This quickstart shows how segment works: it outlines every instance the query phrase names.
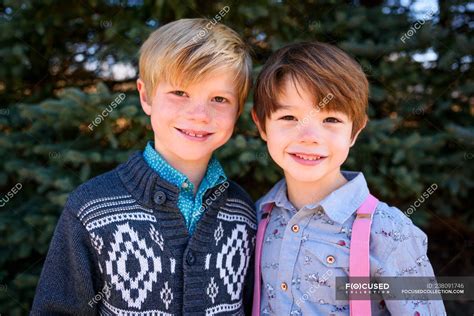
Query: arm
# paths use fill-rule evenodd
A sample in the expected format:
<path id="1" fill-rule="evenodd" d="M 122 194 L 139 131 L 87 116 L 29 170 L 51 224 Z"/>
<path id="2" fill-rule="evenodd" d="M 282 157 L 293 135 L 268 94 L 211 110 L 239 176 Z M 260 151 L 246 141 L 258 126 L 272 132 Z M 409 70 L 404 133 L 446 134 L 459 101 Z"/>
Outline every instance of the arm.
<path id="1" fill-rule="evenodd" d="M 243 292 L 243 304 L 245 315 L 249 315 L 250 316 L 252 314 L 253 298 L 254 276 L 254 262 L 255 256 L 252 252 L 251 258 L 249 262 L 249 266 L 247 270 Z"/>
<path id="2" fill-rule="evenodd" d="M 391 277 L 395 276 L 410 277 L 429 277 L 434 276 L 434 272 L 430 262 L 427 256 L 427 238 L 426 234 L 413 224 L 410 223 L 405 225 L 401 231 L 400 240 L 395 242 L 396 245 L 388 256 L 386 261 L 382 266 L 382 272 L 381 276 Z M 385 302 L 387 308 L 392 315 L 416 315 L 416 311 L 421 315 L 447 315 L 442 300 L 391 300 L 387 299 Z"/>
<path id="3" fill-rule="evenodd" d="M 85 228 L 68 207 L 69 199 L 65 209 L 60 217 L 53 236 L 37 288 L 32 308 L 31 315 L 58 315 L 62 314 L 83 315 L 98 315 L 97 302 L 91 301 L 98 292 L 99 274 L 96 268 L 96 260 L 88 233 Z"/>

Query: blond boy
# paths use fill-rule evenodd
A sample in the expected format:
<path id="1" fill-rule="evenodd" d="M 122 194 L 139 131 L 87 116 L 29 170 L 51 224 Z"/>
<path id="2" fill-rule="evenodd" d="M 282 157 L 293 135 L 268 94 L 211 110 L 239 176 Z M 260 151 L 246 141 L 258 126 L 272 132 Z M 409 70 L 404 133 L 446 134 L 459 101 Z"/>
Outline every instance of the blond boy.
<path id="1" fill-rule="evenodd" d="M 143 110 L 150 118 L 155 137 L 143 151 L 137 152 L 115 169 L 90 180 L 75 190 L 70 196 L 57 226 L 43 270 L 33 306 L 32 314 L 63 314 L 86 315 L 106 314 L 135 315 L 244 314 L 244 308 L 251 308 L 251 258 L 256 227 L 256 221 L 252 200 L 238 185 L 228 179 L 213 153 L 231 137 L 235 123 L 242 109 L 250 84 L 251 60 L 246 46 L 235 32 L 220 23 L 208 28 L 209 21 L 202 19 L 183 19 L 164 25 L 150 35 L 140 50 L 140 74 L 137 85 Z"/>

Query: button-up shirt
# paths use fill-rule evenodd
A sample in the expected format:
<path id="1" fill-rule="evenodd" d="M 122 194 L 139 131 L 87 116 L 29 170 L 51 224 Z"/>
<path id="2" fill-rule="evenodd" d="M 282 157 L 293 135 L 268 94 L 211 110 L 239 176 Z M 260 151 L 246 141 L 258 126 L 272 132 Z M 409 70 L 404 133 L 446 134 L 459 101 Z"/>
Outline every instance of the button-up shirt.
<path id="1" fill-rule="evenodd" d="M 205 175 L 202 180 L 195 195 L 194 194 L 194 184 L 182 173 L 173 167 L 154 149 L 154 144 L 151 140 L 147 145 L 143 153 L 144 158 L 147 163 L 153 170 L 157 172 L 160 177 L 179 188 L 178 202 L 178 206 L 185 219 L 186 225 L 190 234 L 194 232 L 197 223 L 202 216 L 203 212 L 202 203 L 202 199 L 205 192 L 209 189 L 226 181 L 227 180 L 223 168 L 215 157 L 211 157 Z"/>
<path id="2" fill-rule="evenodd" d="M 359 172 L 346 172 L 341 172 L 348 182 L 330 194 L 318 203 L 309 204 L 297 211 L 287 197 L 287 187 L 284 179 L 279 182 L 263 197 L 257 203 L 258 220 L 261 220 L 263 206 L 269 203 L 274 203 L 270 218 L 264 237 L 261 266 L 262 276 L 261 315 L 349 315 L 349 302 L 345 300 L 336 300 L 335 278 L 348 276 L 351 229 L 357 210 L 367 198 L 369 191 L 363 174 Z M 427 236 L 406 216 L 398 209 L 379 201 L 374 214 L 370 237 L 370 273 L 372 277 L 405 276 L 435 276 L 427 255 Z M 372 301 L 372 315 L 419 315 L 446 315 L 442 300 L 386 300 Z"/>

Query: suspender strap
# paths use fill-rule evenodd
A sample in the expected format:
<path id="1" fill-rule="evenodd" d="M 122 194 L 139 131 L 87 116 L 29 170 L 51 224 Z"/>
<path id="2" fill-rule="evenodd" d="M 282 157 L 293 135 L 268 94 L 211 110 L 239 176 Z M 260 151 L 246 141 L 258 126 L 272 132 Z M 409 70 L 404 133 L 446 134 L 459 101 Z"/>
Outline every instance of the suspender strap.
<path id="1" fill-rule="evenodd" d="M 260 316 L 261 290 L 261 284 L 262 280 L 261 273 L 261 257 L 264 238 L 265 231 L 269 221 L 271 211 L 273 208 L 273 203 L 269 204 L 266 204 L 263 209 L 263 215 L 258 227 L 256 240 L 255 259 L 254 289 L 253 301 L 252 316 Z"/>
<path id="2" fill-rule="evenodd" d="M 370 194 L 358 210 L 352 228 L 350 248 L 349 267 L 349 281 L 353 277 L 370 277 L 369 245 L 370 239 L 370 233 L 373 214 L 377 205 L 378 201 L 375 197 Z M 371 300 L 352 300 L 349 295 L 350 311 L 350 316 L 371 316 Z"/>
<path id="3" fill-rule="evenodd" d="M 349 278 L 354 277 L 370 277 L 369 252 L 370 232 L 373 214 L 377 205 L 378 201 L 375 197 L 370 194 L 358 210 L 352 228 L 350 248 L 350 257 Z M 256 241 L 254 289 L 252 316 L 260 316 L 261 290 L 261 284 L 262 280 L 261 273 L 261 257 L 265 231 L 269 221 L 271 211 L 273 208 L 273 203 L 264 206 L 262 219 L 258 226 Z M 370 300 L 349 300 L 350 306 L 350 316 L 371 316 L 371 305 Z"/>

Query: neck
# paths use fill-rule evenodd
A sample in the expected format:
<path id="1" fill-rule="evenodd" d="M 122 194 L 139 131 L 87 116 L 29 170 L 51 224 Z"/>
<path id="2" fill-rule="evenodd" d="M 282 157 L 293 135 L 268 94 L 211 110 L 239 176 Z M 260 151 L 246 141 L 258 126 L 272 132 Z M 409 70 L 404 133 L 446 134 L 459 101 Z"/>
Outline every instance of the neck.
<path id="1" fill-rule="evenodd" d="M 348 182 L 341 173 L 339 168 L 317 180 L 318 181 L 306 182 L 297 180 L 287 173 L 285 171 L 285 177 L 287 185 L 287 192 L 289 200 L 295 207 L 298 210 L 309 204 L 318 203 L 332 192 Z"/>
<path id="2" fill-rule="evenodd" d="M 202 180 L 205 175 L 207 168 L 209 162 L 212 154 L 203 158 L 199 160 L 184 160 L 163 148 L 162 149 L 155 140 L 155 150 L 174 168 L 183 174 L 193 183 L 194 189 L 194 194 L 196 193 Z"/>

